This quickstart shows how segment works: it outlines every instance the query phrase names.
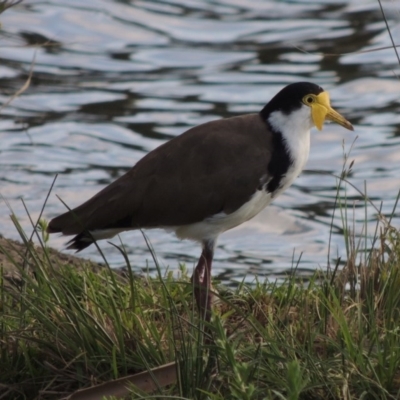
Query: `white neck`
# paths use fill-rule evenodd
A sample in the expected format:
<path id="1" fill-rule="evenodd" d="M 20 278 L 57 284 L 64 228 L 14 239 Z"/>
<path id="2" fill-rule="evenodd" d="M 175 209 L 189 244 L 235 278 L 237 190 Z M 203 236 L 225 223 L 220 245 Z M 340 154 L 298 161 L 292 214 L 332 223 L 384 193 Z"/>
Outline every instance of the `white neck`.
<path id="1" fill-rule="evenodd" d="M 307 161 L 310 147 L 310 130 L 314 125 L 311 115 L 311 108 L 303 104 L 299 109 L 292 112 L 288 115 L 280 111 L 273 111 L 268 118 L 268 121 L 273 129 L 282 133 L 283 138 L 290 154 L 293 163 L 286 175 L 284 186 L 286 187 L 290 185 L 303 169 Z"/>

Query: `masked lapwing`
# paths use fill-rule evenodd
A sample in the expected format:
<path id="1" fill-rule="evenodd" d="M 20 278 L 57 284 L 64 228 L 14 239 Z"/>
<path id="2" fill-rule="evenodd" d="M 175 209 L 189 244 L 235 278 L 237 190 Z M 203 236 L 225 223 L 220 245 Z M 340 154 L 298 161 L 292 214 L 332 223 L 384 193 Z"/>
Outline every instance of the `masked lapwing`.
<path id="1" fill-rule="evenodd" d="M 316 84 L 304 82 L 287 85 L 258 113 L 251 114 L 213 121 L 192 128 L 147 154 L 125 174 L 81 205 L 51 220 L 48 226 L 48 232 L 75 236 L 68 244 L 68 248 L 79 251 L 89 246 L 95 241 L 110 238 L 126 230 L 160 228 L 174 232 L 178 238 L 195 240 L 202 244 L 202 252 L 192 277 L 197 305 L 205 318 L 209 321 L 212 301 L 211 282 L 212 260 L 217 239 L 220 234 L 249 220 L 271 203 L 276 197 L 289 187 L 305 166 L 309 153 L 311 128 L 322 129 L 325 120 L 333 121 L 347 129 L 353 130 L 352 124 L 331 107 L 328 93 Z"/>

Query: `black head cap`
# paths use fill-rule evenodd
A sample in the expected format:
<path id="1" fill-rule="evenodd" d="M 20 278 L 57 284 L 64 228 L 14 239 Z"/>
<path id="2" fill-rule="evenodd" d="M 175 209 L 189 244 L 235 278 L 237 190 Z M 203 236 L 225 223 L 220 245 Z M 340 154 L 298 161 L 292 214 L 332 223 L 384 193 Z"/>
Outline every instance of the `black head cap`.
<path id="1" fill-rule="evenodd" d="M 264 107 L 260 113 L 265 121 L 271 113 L 275 111 L 280 111 L 284 113 L 284 114 L 288 114 L 297 109 L 301 107 L 303 97 L 309 94 L 313 94 L 317 95 L 324 91 L 320 86 L 309 82 L 297 82 L 289 85 L 284 88 L 274 96 L 268 104 Z"/>

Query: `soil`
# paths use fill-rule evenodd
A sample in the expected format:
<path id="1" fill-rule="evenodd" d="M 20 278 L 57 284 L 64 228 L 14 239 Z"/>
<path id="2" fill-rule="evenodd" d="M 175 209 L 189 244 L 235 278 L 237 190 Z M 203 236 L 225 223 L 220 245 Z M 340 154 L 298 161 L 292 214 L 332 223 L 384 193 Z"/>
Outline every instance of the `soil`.
<path id="1" fill-rule="evenodd" d="M 3 277 L 7 279 L 18 280 L 20 276 L 17 265 L 21 267 L 25 264 L 29 264 L 29 257 L 30 259 L 28 248 L 25 244 L 0 236 L 0 270 L 2 269 L 3 273 Z M 50 248 L 48 253 L 53 265 L 63 265 L 68 264 L 77 267 L 78 269 L 84 265 L 88 267 L 88 265 L 96 271 L 104 267 L 89 260 L 61 253 L 59 251 Z M 39 256 L 39 257 L 43 255 L 43 249 L 39 246 L 35 246 L 35 251 Z"/>

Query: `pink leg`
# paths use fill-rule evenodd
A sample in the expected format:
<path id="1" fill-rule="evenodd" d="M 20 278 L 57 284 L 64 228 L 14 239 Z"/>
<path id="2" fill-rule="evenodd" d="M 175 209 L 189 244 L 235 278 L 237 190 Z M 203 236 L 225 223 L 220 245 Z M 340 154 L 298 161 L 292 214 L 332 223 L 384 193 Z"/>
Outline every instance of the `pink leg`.
<path id="1" fill-rule="evenodd" d="M 210 321 L 211 315 L 211 307 L 213 296 L 211 289 L 211 272 L 215 241 L 203 241 L 203 250 L 193 274 L 192 279 L 194 286 L 194 292 L 198 308 L 205 321 Z"/>

